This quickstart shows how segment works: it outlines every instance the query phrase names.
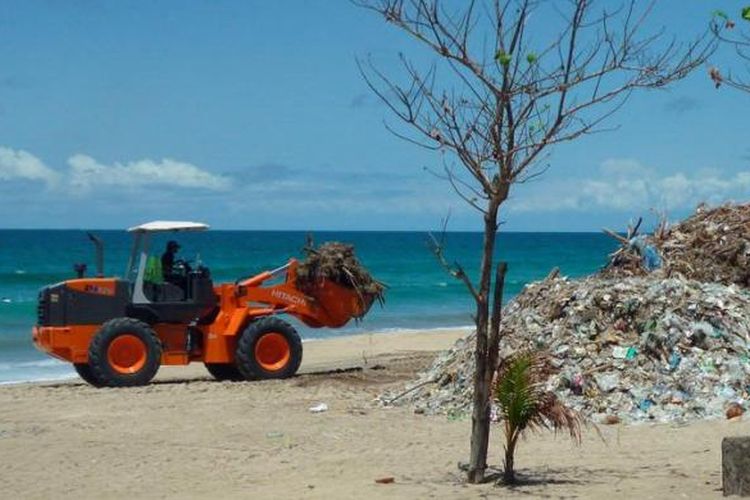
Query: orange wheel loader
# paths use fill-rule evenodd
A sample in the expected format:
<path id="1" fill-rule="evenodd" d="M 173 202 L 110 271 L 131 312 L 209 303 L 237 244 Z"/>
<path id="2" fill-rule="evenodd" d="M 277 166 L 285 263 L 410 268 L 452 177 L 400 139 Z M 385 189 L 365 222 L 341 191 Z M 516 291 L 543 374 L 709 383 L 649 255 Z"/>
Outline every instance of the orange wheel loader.
<path id="1" fill-rule="evenodd" d="M 102 277 L 103 246 L 98 238 L 90 235 L 97 248 L 97 278 L 86 278 L 79 267 L 79 278 L 44 287 L 39 294 L 37 323 L 33 330 L 33 340 L 37 348 L 59 359 L 73 363 L 78 374 L 93 386 L 132 386 L 149 384 L 161 365 L 186 365 L 195 361 L 204 363 L 208 371 L 218 380 L 250 380 L 292 377 L 297 371 L 302 359 L 302 342 L 293 326 L 280 318 L 282 314 L 292 315 L 310 327 L 342 327 L 353 317 L 362 315 L 372 304 L 353 290 L 328 280 L 322 280 L 311 290 L 301 291 L 295 286 L 298 262 L 292 258 L 282 267 L 231 283 L 213 284 L 207 267 L 184 268 L 183 287 L 153 279 L 147 272 L 152 234 L 160 232 L 201 231 L 208 229 L 206 224 L 187 222 L 157 221 L 130 228 L 134 240 L 124 279 Z"/>

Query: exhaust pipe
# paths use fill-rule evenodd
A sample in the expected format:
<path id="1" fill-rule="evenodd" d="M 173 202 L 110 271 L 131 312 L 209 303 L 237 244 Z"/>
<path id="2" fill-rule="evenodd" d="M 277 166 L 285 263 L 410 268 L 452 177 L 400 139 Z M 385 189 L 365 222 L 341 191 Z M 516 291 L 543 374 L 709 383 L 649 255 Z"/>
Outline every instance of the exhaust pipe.
<path id="1" fill-rule="evenodd" d="M 87 267 L 88 266 L 84 263 L 74 263 L 73 268 L 77 278 L 80 279 L 84 278 Z"/>
<path id="2" fill-rule="evenodd" d="M 89 232 L 87 234 L 89 239 L 93 242 L 96 248 L 96 277 L 100 278 L 104 277 L 103 266 L 103 243 L 101 239 L 93 234 Z"/>

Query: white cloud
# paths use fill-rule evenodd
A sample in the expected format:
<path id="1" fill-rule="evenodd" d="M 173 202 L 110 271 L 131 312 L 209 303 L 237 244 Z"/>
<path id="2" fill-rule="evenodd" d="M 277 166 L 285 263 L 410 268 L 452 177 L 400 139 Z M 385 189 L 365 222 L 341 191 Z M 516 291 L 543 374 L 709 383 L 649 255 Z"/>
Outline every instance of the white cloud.
<path id="1" fill-rule="evenodd" d="M 461 212 L 464 204 L 456 197 L 445 197 L 452 194 L 449 184 L 417 170 L 416 176 L 402 176 L 392 182 L 388 181 L 377 182 L 376 176 L 360 171 L 340 171 L 322 177 L 313 171 L 303 171 L 290 178 L 269 179 L 263 182 L 242 183 L 226 200 L 229 208 L 236 212 L 246 211 L 249 203 L 261 202 L 256 208 L 275 213 L 285 213 L 289 211 L 335 214 L 420 214 L 434 214 L 437 221 L 444 216 L 453 201 L 459 208 L 452 213 Z"/>
<path id="2" fill-rule="evenodd" d="M 141 188 L 145 190 L 150 187 L 189 188 L 211 191 L 227 191 L 231 186 L 230 179 L 224 176 L 214 174 L 189 163 L 168 159 L 158 161 L 146 159 L 124 163 L 104 164 L 87 155 L 77 154 L 68 159 L 68 169 L 56 170 L 48 166 L 41 160 L 29 152 L 0 146 L 0 182 L 31 181 L 42 183 L 49 189 L 84 194 L 95 188 Z"/>
<path id="3" fill-rule="evenodd" d="M 716 204 L 733 199 L 747 200 L 750 187 L 750 171 L 743 171 L 728 175 L 716 170 L 703 170 L 691 173 L 679 172 L 662 175 L 656 170 L 648 167 L 633 159 L 608 159 L 602 163 L 597 175 L 590 179 L 561 182 L 545 187 L 542 183 L 538 189 L 525 192 L 516 190 L 517 200 L 512 200 L 512 209 L 518 212 L 549 212 L 565 210 L 587 211 L 601 209 L 624 211 L 643 211 L 652 208 L 671 210 L 690 208 L 702 202 Z"/>
<path id="4" fill-rule="evenodd" d="M 146 159 L 125 163 L 115 163 L 111 165 L 107 165 L 100 163 L 93 158 L 83 154 L 76 154 L 67 160 L 70 167 L 69 180 L 71 187 L 79 191 L 87 191 L 93 187 L 105 186 L 116 187 L 146 187 L 155 186 L 164 187 L 195 188 L 216 191 L 228 190 L 231 184 L 228 178 L 210 173 L 191 164 L 170 159 L 164 159 L 157 161 Z"/>
<path id="5" fill-rule="evenodd" d="M 25 180 L 40 181 L 44 182 L 49 186 L 55 185 L 59 179 L 59 174 L 47 166 L 37 157 L 23 150 L 14 150 L 10 148 L 0 146 L 0 181 L 16 180 L 20 179 Z"/>
<path id="6" fill-rule="evenodd" d="M 648 174 L 648 169 L 635 159 L 612 159 L 607 159 L 601 163 L 600 171 L 603 175 L 617 177 L 619 178 L 630 177 Z"/>
<path id="7" fill-rule="evenodd" d="M 581 190 L 578 196 L 578 206 L 584 207 L 591 204 L 601 207 L 605 206 L 610 208 L 619 209 L 625 209 L 647 203 L 648 193 L 648 188 L 645 182 L 639 178 L 628 179 L 624 178 L 619 178 L 610 180 L 591 180 L 582 182 Z"/>

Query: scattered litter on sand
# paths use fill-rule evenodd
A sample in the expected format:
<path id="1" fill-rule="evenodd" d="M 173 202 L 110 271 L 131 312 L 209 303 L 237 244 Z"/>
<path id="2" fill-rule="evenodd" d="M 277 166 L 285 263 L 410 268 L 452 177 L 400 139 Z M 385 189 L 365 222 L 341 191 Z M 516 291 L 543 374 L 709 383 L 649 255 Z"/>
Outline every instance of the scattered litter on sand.
<path id="1" fill-rule="evenodd" d="M 325 403 L 320 403 L 316 405 L 309 408 L 310 413 L 320 413 L 325 412 L 329 409 L 327 404 Z"/>
<path id="2" fill-rule="evenodd" d="M 711 211 L 700 209 L 697 214 L 667 231 L 665 237 L 651 237 L 664 259 L 664 266 L 648 274 L 641 266 L 642 259 L 638 255 L 627 264 L 580 280 L 570 280 L 553 273 L 545 280 L 530 284 L 505 307 L 502 323 L 501 359 L 523 348 L 545 349 L 560 372 L 547 383 L 565 403 L 596 423 L 636 422 L 641 421 L 680 422 L 708 418 L 734 418 L 747 411 L 750 392 L 750 290 L 746 288 L 750 264 L 750 205 L 720 207 Z M 381 395 L 383 403 L 413 404 L 418 413 L 470 414 L 474 366 L 475 334 L 471 334 L 435 360 L 432 366 L 402 392 Z"/>

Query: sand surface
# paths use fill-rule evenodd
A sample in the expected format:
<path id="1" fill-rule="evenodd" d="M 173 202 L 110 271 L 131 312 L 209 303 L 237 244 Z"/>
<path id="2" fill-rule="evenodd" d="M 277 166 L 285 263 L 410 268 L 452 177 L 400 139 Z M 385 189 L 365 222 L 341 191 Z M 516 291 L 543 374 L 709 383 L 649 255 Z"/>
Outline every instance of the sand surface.
<path id="1" fill-rule="evenodd" d="M 703 422 L 681 427 L 654 425 L 600 427 L 604 441 L 592 430 L 585 433 L 583 446 L 575 447 L 563 436 L 539 435 L 522 442 L 516 459 L 520 473 L 533 482 L 511 490 L 491 484 L 465 485 L 456 464 L 467 457 L 470 420 L 416 415 L 408 408 L 378 408 L 372 399 L 385 388 L 402 386 L 430 362 L 436 350 L 445 349 L 464 332 L 440 332 L 367 335 L 306 343 L 302 375 L 287 381 L 213 382 L 201 366 L 163 369 L 152 386 L 126 389 L 96 389 L 79 382 L 0 386 L 0 498 L 481 498 L 485 497 L 652 498 L 701 498 L 721 496 L 720 445 L 722 436 L 750 433 L 749 422 Z M 490 463 L 499 464 L 501 429 L 495 429 Z M 326 412 L 314 414 L 307 410 L 322 401 L 330 407 Z M 375 484 L 375 478 L 394 477 L 394 484 Z"/>

